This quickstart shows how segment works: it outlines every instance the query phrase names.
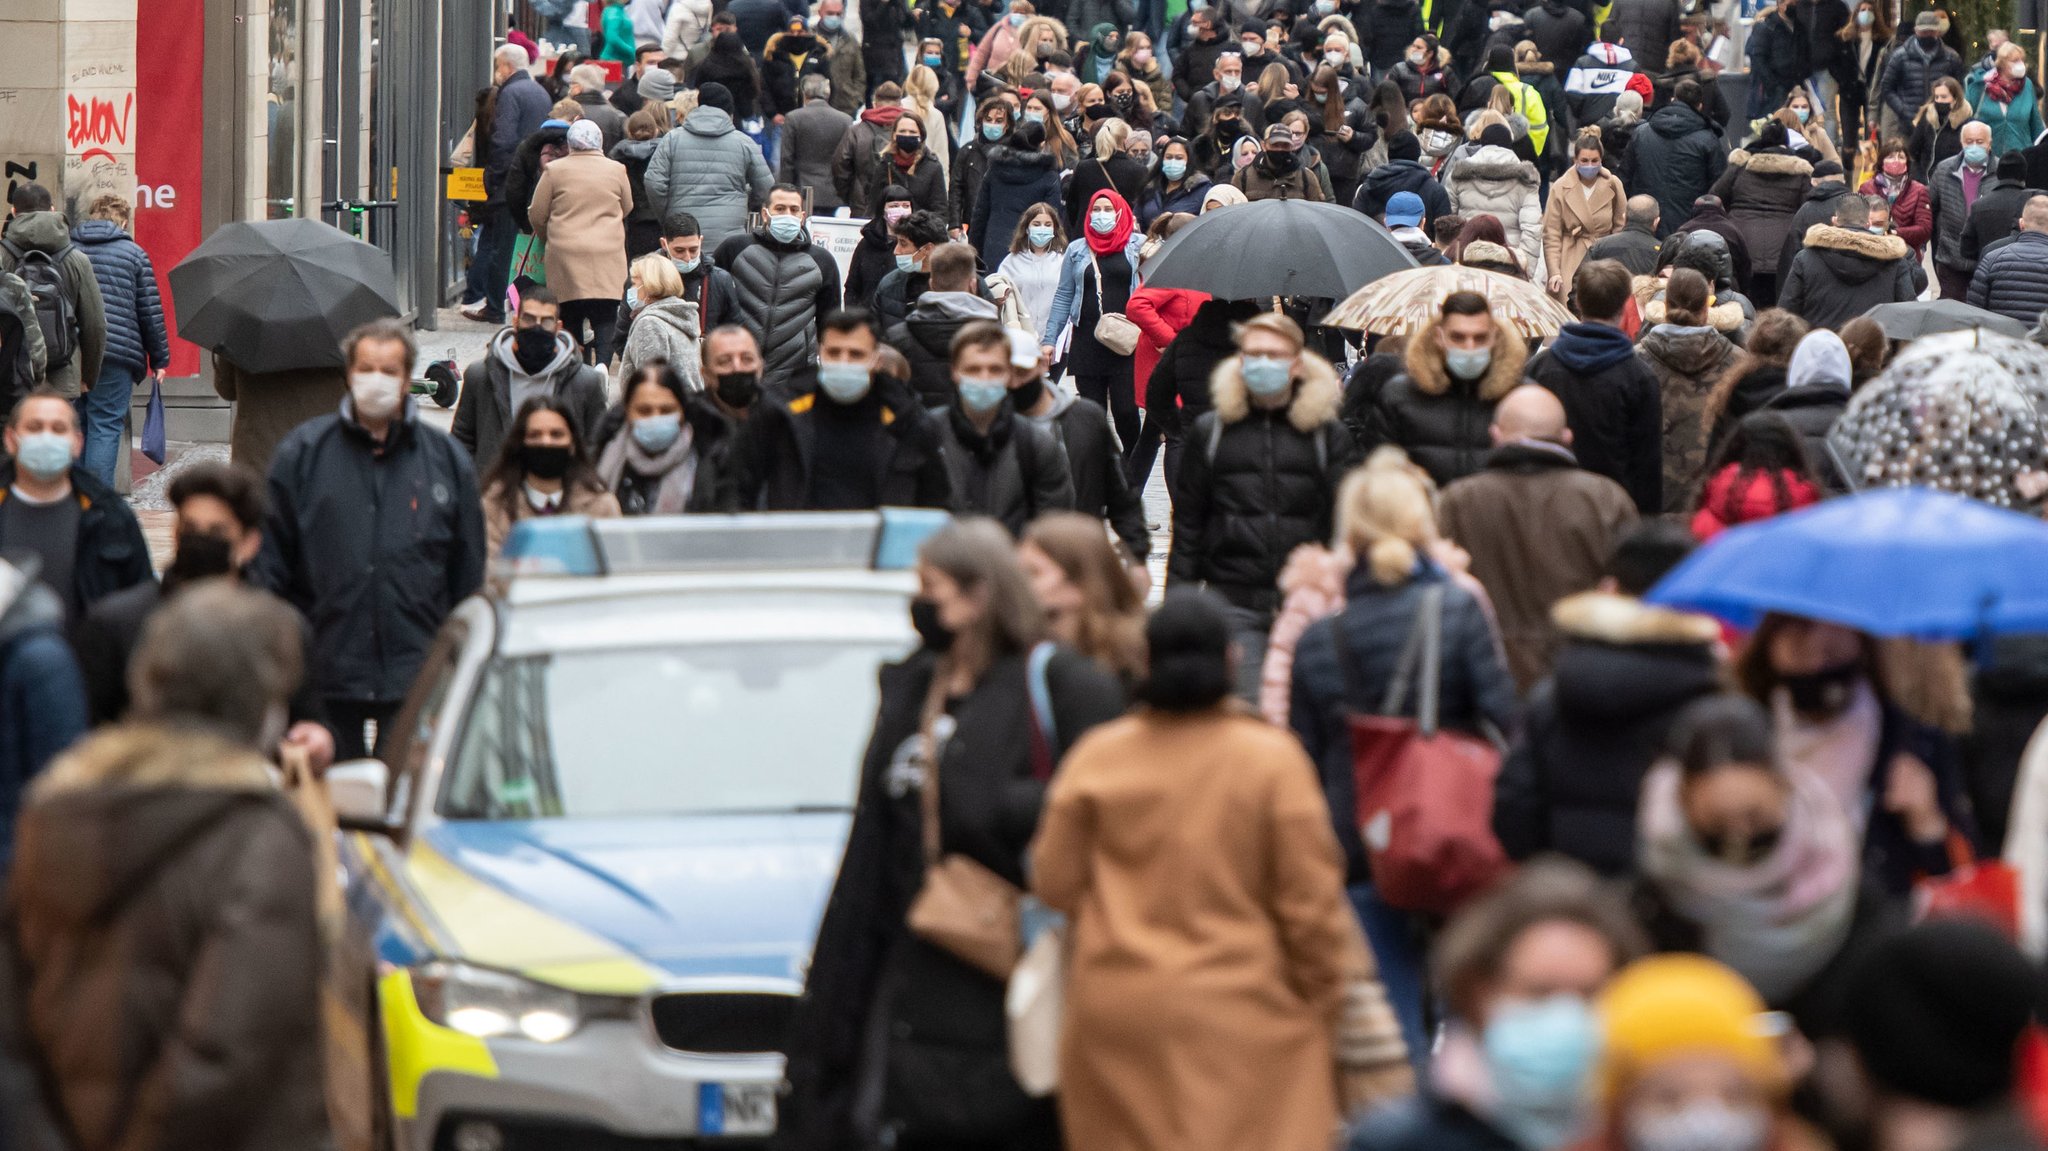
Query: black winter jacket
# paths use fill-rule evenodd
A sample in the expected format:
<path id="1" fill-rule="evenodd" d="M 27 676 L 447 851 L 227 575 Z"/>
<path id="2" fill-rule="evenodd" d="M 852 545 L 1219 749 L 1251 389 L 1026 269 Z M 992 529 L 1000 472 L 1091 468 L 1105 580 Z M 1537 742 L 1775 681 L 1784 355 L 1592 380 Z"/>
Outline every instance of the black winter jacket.
<path id="1" fill-rule="evenodd" d="M 1569 67 L 1581 56 L 1593 39 L 1589 22 L 1583 14 L 1558 0 L 1544 0 L 1525 14 L 1530 40 L 1536 45 L 1544 60 L 1560 71 Z"/>
<path id="2" fill-rule="evenodd" d="M 946 406 L 955 392 L 951 368 L 950 347 L 952 339 L 967 323 L 977 320 L 997 320 L 997 308 L 984 299 L 964 293 L 926 291 L 902 321 L 887 330 L 886 342 L 904 355 L 911 368 L 910 382 L 921 404 L 929 408 Z"/>
<path id="3" fill-rule="evenodd" d="M 1105 519 L 1133 559 L 1142 562 L 1150 553 L 1150 537 L 1141 494 L 1131 485 L 1122 465 L 1122 453 L 1115 441 L 1108 414 L 1100 404 L 1076 396 L 1062 388 L 1053 390 L 1055 404 L 1047 413 L 1029 418 L 1052 432 L 1065 449 L 1073 482 L 1075 510 Z"/>
<path id="4" fill-rule="evenodd" d="M 810 507 L 810 480 L 816 437 L 816 404 L 833 402 L 806 389 L 784 404 L 758 400 L 745 426 L 740 498 L 742 510 L 805 510 Z M 938 428 L 906 383 L 878 374 L 874 382 L 887 451 L 874 460 L 880 496 L 877 506 L 951 507 L 953 500 L 952 486 L 941 450 Z"/>
<path id="5" fill-rule="evenodd" d="M 1817 223 L 1807 232 L 1805 247 L 1782 274 L 1777 306 L 1803 318 L 1813 329 L 1834 329 L 1878 305 L 1915 299 L 1921 287 L 1913 277 L 1913 260 L 1907 244 L 1899 237 Z"/>
<path id="6" fill-rule="evenodd" d="M 522 233 L 531 234 L 533 230 L 529 213 L 533 195 L 543 171 L 542 156 L 543 149 L 565 150 L 567 129 L 563 128 L 541 128 L 518 143 L 506 175 L 503 191 L 505 202 L 515 224 Z"/>
<path id="7" fill-rule="evenodd" d="M 1628 491 L 1639 512 L 1646 516 L 1662 512 L 1662 423 L 1660 385 L 1656 376 L 1634 353 L 1634 346 L 1623 331 L 1606 325 L 1580 322 L 1566 325 L 1553 345 L 1529 362 L 1527 376 L 1560 397 L 1573 437 L 1571 448 L 1581 467 L 1614 480 Z"/>
<path id="8" fill-rule="evenodd" d="M 1196 419 L 1186 435 L 1173 501 L 1174 527 L 1168 571 L 1170 585 L 1203 585 L 1238 606 L 1264 611 L 1278 605 L 1277 579 L 1288 556 L 1300 544 L 1330 539 L 1337 485 L 1357 456 L 1355 443 L 1337 420 L 1342 395 L 1334 368 L 1321 358 L 1304 351 L 1297 365 L 1293 397 L 1284 409 L 1253 407 L 1236 356 L 1221 361 L 1210 376 L 1214 409 Z"/>
<path id="9" fill-rule="evenodd" d="M 284 598 L 311 620 L 316 638 L 306 664 L 325 698 L 386 703 L 404 699 L 438 629 L 455 606 L 482 584 L 487 543 L 478 482 L 467 453 L 450 437 L 418 421 L 410 405 L 379 446 L 354 418 L 352 401 L 344 397 L 341 412 L 306 422 L 281 441 L 274 457 L 268 483 L 270 511 L 250 581 Z"/>
<path id="10" fill-rule="evenodd" d="M 1970 205 L 1958 249 L 1965 263 L 1973 268 L 1982 255 L 1999 241 L 2016 234 L 2020 214 L 2027 200 L 2043 192 L 2039 189 L 2027 187 L 2020 181 L 2001 178 L 1985 182 L 1976 201 Z"/>
<path id="11" fill-rule="evenodd" d="M 819 340 L 818 326 L 823 317 L 840 306 L 842 294 L 838 265 L 826 248 L 814 242 L 807 228 L 791 244 L 781 244 L 761 229 L 726 239 L 715 254 L 716 265 L 730 273 L 740 302 L 740 320 L 759 340 L 765 366 L 764 379 L 778 383 L 787 381 L 815 360 Z"/>
<path id="12" fill-rule="evenodd" d="M 139 522 L 127 501 L 80 466 L 71 468 L 72 498 L 82 506 L 77 530 L 72 589 L 55 589 L 67 602 L 76 604 L 81 612 L 109 594 L 154 578 L 149 553 Z M 14 459 L 0 456 L 0 503 L 10 498 L 17 473 Z"/>
<path id="13" fill-rule="evenodd" d="M 1033 205 L 1044 202 L 1060 210 L 1060 173 L 1056 157 L 1041 151 L 1024 151 L 1000 143 L 988 149 L 985 175 L 981 180 L 968 223 L 970 242 L 977 246 L 983 267 L 993 270 L 1007 254 L 1019 220 Z"/>
<path id="14" fill-rule="evenodd" d="M 742 485 L 739 424 L 724 414 L 705 392 L 693 392 L 686 397 L 682 415 L 692 434 L 692 451 L 698 467 L 684 511 L 688 513 L 729 513 L 741 510 L 738 496 Z M 628 466 L 614 492 L 624 516 L 651 515 L 660 477 L 641 478 Z M 624 403 L 605 410 L 598 419 L 589 454 L 595 460 L 627 425 Z"/>
<path id="15" fill-rule="evenodd" d="M 1369 425 L 1369 442 L 1362 445 L 1367 451 L 1387 443 L 1404 449 L 1414 461 L 1429 471 L 1439 487 L 1480 470 L 1493 445 L 1488 431 L 1494 405 L 1522 381 L 1527 348 L 1511 328 L 1498 320 L 1492 362 L 1477 382 L 1451 378 L 1435 338 L 1437 322 L 1433 320 L 1412 334 L 1405 357 L 1406 370 L 1386 384 L 1379 394 Z"/>
<path id="16" fill-rule="evenodd" d="M 1832 224 L 1836 201 L 1851 192 L 1839 176 L 1809 190 L 1803 202 L 1794 215 L 1781 249 L 1777 267 L 1782 270 L 1789 269 L 1798 252 L 1804 249 L 1806 233 L 1814 226 L 1820 224 Z"/>
<path id="17" fill-rule="evenodd" d="M 941 453 L 951 480 L 954 514 L 994 517 L 1016 536 L 1041 513 L 1074 510 L 1073 480 L 1068 459 L 1057 435 L 1034 421 L 1019 417 L 1005 399 L 986 433 L 977 431 L 956 403 L 930 411 L 939 435 Z"/>
<path id="18" fill-rule="evenodd" d="M 948 222 L 954 226 L 963 227 L 973 220 L 977 198 L 991 160 L 991 150 L 994 146 L 1008 143 L 1008 134 L 993 143 L 981 138 L 979 124 L 974 127 L 975 134 L 953 149 L 948 184 Z"/>
<path id="19" fill-rule="evenodd" d="M 1659 236 L 1668 236 L 1692 217 L 1694 201 L 1714 187 L 1727 165 L 1725 148 L 1719 134 L 1698 111 L 1681 104 L 1669 104 L 1655 112 L 1632 137 L 1620 173 L 1631 193 L 1651 195 L 1658 200 L 1661 214 Z"/>
<path id="20" fill-rule="evenodd" d="M 1417 0 L 1376 0 L 1369 7 L 1360 11 L 1355 21 L 1364 37 L 1361 47 L 1374 77 L 1385 77 L 1397 63 L 1402 63 L 1407 46 L 1424 32 L 1424 28 Z"/>
<path id="21" fill-rule="evenodd" d="M 1973 277 L 1968 295 L 1968 303 L 2032 326 L 2048 309 L 2048 234 L 2024 232 L 2010 242 L 1991 251 L 1982 258 Z"/>
<path id="22" fill-rule="evenodd" d="M 1901 123 L 1910 123 L 1921 107 L 1929 101 L 1935 82 L 1944 75 L 1962 82 L 1966 74 L 1965 64 L 1955 50 L 1937 41 L 1933 52 L 1928 52 L 1916 35 L 1890 50 L 1883 73 L 1880 89 L 1886 106 L 1892 109 Z"/>
<path id="23" fill-rule="evenodd" d="M 1629 597 L 1588 591 L 1559 601 L 1552 613 L 1564 637 L 1551 677 L 1536 685 L 1528 700 L 1523 729 L 1507 756 L 1495 788 L 1494 829 L 1512 858 L 1520 860 L 1555 850 L 1583 862 L 1607 876 L 1626 876 L 1634 863 L 1639 790 L 1644 773 L 1663 753 L 1671 723 L 1686 704 L 1721 687 L 1714 647 L 1721 635 L 1711 618 L 1651 607 Z"/>
<path id="24" fill-rule="evenodd" d="M 1785 389 L 1765 404 L 1763 410 L 1774 412 L 1786 419 L 1800 435 L 1813 472 L 1829 495 L 1845 494 L 1849 489 L 1828 446 L 1828 433 L 1845 410 L 1850 397 L 1845 390 L 1824 383 Z"/>
<path id="25" fill-rule="evenodd" d="M 1355 209 L 1376 219 L 1383 216 L 1387 201 L 1395 194 L 1405 191 L 1417 194 L 1423 202 L 1425 220 L 1432 221 L 1452 214 L 1452 207 L 1447 193 L 1425 165 L 1413 160 L 1396 160 L 1383 164 L 1367 173 L 1361 182 L 1351 204 Z"/>
<path id="26" fill-rule="evenodd" d="M 1772 277 L 1780 272 L 1778 263 L 1794 217 L 1810 188 L 1812 163 L 1784 150 L 1767 150 L 1754 153 L 1739 149 L 1728 157 L 1727 167 L 1711 189 L 1725 204 L 1730 218 L 1741 231 L 1750 255 L 1754 274 Z"/>
<path id="27" fill-rule="evenodd" d="M 1633 276 L 1647 276 L 1656 270 L 1661 249 L 1661 243 L 1653 231 L 1630 226 L 1595 242 L 1587 253 L 1585 260 L 1611 259 L 1621 263 Z"/>
<path id="28" fill-rule="evenodd" d="M 163 310 L 154 271 L 148 255 L 125 230 L 110 221 L 93 219 L 81 222 L 72 229 L 72 240 L 90 261 L 101 292 L 106 323 L 103 365 L 128 369 L 138 379 L 151 370 L 168 368 L 170 356 Z"/>

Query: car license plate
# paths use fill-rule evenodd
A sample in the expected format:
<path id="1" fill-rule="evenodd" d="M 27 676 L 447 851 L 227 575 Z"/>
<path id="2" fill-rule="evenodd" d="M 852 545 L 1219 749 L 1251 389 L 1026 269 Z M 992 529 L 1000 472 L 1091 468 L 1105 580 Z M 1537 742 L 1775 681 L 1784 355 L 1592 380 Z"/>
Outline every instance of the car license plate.
<path id="1" fill-rule="evenodd" d="M 777 1085 L 773 1083 L 742 1083 L 734 1084 L 704 1083 L 699 1085 L 698 1134 L 706 1136 L 753 1136 L 774 1134 L 777 1124 Z"/>

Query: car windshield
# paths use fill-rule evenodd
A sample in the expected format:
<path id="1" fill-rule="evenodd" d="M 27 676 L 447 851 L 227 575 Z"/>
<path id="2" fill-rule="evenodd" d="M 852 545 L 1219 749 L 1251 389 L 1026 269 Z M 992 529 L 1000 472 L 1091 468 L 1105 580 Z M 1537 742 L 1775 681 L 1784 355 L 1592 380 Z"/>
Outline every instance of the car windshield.
<path id="1" fill-rule="evenodd" d="M 442 815 L 452 819 L 594 818 L 851 809 L 876 702 L 877 665 L 902 653 L 886 645 L 842 642 L 755 642 L 573 652 L 496 660 L 488 669 L 468 715 L 442 800 Z"/>

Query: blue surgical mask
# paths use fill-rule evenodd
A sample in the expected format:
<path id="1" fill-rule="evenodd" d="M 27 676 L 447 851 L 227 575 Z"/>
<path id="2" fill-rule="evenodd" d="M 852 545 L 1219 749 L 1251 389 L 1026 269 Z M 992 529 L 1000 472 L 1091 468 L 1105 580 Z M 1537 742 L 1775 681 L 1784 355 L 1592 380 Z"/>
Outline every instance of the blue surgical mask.
<path id="1" fill-rule="evenodd" d="M 642 449 L 650 453 L 658 454 L 666 451 L 675 443 L 681 432 L 681 416 L 679 412 L 635 419 L 631 425 L 631 433 L 634 440 Z"/>
<path id="2" fill-rule="evenodd" d="M 922 56 L 922 63 L 926 66 L 936 70 L 942 67 L 943 63 L 943 56 L 935 54 L 927 54 Z"/>
<path id="3" fill-rule="evenodd" d="M 781 215 L 769 217 L 768 230 L 771 237 L 779 243 L 788 243 L 795 241 L 801 233 L 804 221 L 799 216 Z"/>
<path id="4" fill-rule="evenodd" d="M 1470 350 L 1450 349 L 1445 350 L 1446 366 L 1451 375 L 1459 379 L 1469 381 L 1476 380 L 1485 374 L 1490 365 L 1492 353 L 1491 347 Z"/>
<path id="5" fill-rule="evenodd" d="M 1161 161 L 1161 172 L 1169 181 L 1178 181 L 1186 174 L 1187 160 L 1179 158 L 1168 158 Z"/>
<path id="6" fill-rule="evenodd" d="M 1982 166 L 1988 162 L 1989 156 L 1988 147 L 1981 145 L 1972 144 L 1963 146 L 1962 153 L 1965 163 L 1974 166 Z"/>
<path id="7" fill-rule="evenodd" d="M 1603 170 L 1603 164 L 1580 164 L 1574 166 L 1581 181 L 1586 184 L 1593 184 L 1598 180 Z"/>
<path id="8" fill-rule="evenodd" d="M 1023 117 L 1026 121 L 1043 125 L 1046 119 L 1045 112 L 1035 109 L 1026 109 L 1023 114 Z"/>
<path id="9" fill-rule="evenodd" d="M 675 259 L 671 261 L 680 275 L 688 276 L 696 272 L 701 263 L 701 255 L 700 257 L 688 260 Z"/>
<path id="10" fill-rule="evenodd" d="M 625 303 L 629 311 L 638 311 L 641 305 L 640 297 L 636 286 L 628 285 L 625 296 Z"/>
<path id="11" fill-rule="evenodd" d="M 838 16 L 825 16 L 820 19 L 820 29 L 829 35 L 836 35 L 843 26 L 843 19 Z"/>
<path id="12" fill-rule="evenodd" d="M 1005 132 L 1005 125 L 998 122 L 987 122 L 982 125 L 982 135 L 985 140 L 993 142 L 1001 139 Z"/>
<path id="13" fill-rule="evenodd" d="M 27 433 L 19 437 L 16 461 L 22 470 L 39 480 L 49 482 L 62 477 L 70 470 L 74 461 L 73 443 L 70 436 L 55 432 Z"/>
<path id="14" fill-rule="evenodd" d="M 1242 374 L 1247 388 L 1254 398 L 1269 399 L 1284 393 L 1289 385 L 1293 365 L 1291 359 L 1251 356 L 1242 356 Z"/>
<path id="15" fill-rule="evenodd" d="M 1026 17 L 1021 13 L 1011 12 L 1008 17 L 1010 24 L 1014 27 L 1021 27 L 1025 21 Z"/>
<path id="16" fill-rule="evenodd" d="M 1499 1103 L 1494 1118 L 1526 1147 L 1556 1147 L 1569 1141 L 1585 1118 L 1588 1079 L 1601 1051 L 1601 1027 L 1588 1002 L 1577 996 L 1562 993 L 1543 1000 L 1505 1002 L 1497 1006 L 1480 1039 L 1484 1060 Z"/>
<path id="17" fill-rule="evenodd" d="M 1097 211 L 1090 212 L 1090 228 L 1099 235 L 1107 235 L 1115 229 L 1118 217 L 1115 211 Z"/>
<path id="18" fill-rule="evenodd" d="M 867 365 L 842 363 L 819 363 L 817 370 L 818 382 L 822 391 L 833 401 L 842 404 L 854 404 L 865 398 L 872 385 L 871 369 Z"/>
<path id="19" fill-rule="evenodd" d="M 1028 232 L 1028 237 L 1032 245 L 1041 248 L 1051 244 L 1055 235 L 1055 230 L 1053 226 L 1048 224 L 1030 225 Z"/>
<path id="20" fill-rule="evenodd" d="M 963 377 L 958 380 L 958 391 L 963 408 L 971 414 L 982 415 L 994 411 L 1008 394 L 1008 383 L 1006 379 L 986 379 Z"/>
<path id="21" fill-rule="evenodd" d="M 1794 113 L 1799 122 L 1803 124 L 1809 121 L 1811 114 L 1811 108 L 1794 108 Z"/>
<path id="22" fill-rule="evenodd" d="M 901 254 L 897 254 L 894 258 L 897 269 L 907 275 L 914 273 L 917 269 L 917 262 L 914 256 Z"/>

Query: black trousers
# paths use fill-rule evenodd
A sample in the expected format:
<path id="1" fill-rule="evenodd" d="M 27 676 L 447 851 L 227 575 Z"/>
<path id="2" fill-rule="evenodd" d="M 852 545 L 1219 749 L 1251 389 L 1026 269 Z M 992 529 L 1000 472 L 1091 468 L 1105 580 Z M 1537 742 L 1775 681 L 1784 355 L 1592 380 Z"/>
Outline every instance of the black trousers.
<path id="1" fill-rule="evenodd" d="M 1127 455 L 1136 449 L 1139 443 L 1140 417 L 1133 389 L 1130 366 L 1127 359 L 1120 373 L 1110 374 L 1075 373 L 1075 385 L 1081 397 L 1103 405 L 1110 413 L 1121 450 Z"/>
<path id="2" fill-rule="evenodd" d="M 619 304 L 618 300 L 585 298 L 561 302 L 560 311 L 563 328 L 582 346 L 586 363 L 604 364 L 609 360 Z"/>
<path id="3" fill-rule="evenodd" d="M 402 701 L 376 702 L 328 698 L 325 702 L 328 725 L 334 736 L 336 763 L 373 756 L 384 759 L 395 746 L 390 727 L 402 705 Z M 365 725 L 370 722 L 376 723 L 377 733 L 374 748 L 365 741 Z"/>

